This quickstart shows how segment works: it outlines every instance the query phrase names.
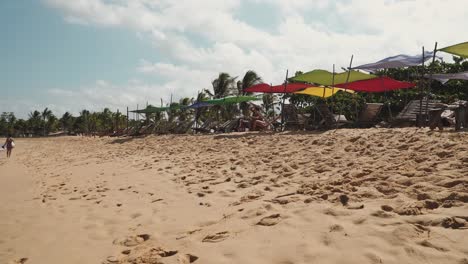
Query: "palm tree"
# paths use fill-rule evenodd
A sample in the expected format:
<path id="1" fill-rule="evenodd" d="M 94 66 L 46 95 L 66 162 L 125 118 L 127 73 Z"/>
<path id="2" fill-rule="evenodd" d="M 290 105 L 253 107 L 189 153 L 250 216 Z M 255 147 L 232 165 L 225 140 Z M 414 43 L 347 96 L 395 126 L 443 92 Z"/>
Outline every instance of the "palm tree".
<path id="1" fill-rule="evenodd" d="M 213 80 L 212 83 L 214 94 L 214 98 L 220 98 L 225 97 L 233 94 L 238 91 L 236 91 L 235 81 L 238 77 L 232 77 L 227 73 L 220 73 L 217 79 Z"/>
<path id="2" fill-rule="evenodd" d="M 81 122 L 81 126 L 80 128 L 83 133 L 87 134 L 89 131 L 89 117 L 90 113 L 89 111 L 84 109 L 80 113 Z"/>
<path id="3" fill-rule="evenodd" d="M 240 84 L 239 86 L 238 84 L 239 94 L 247 95 L 245 94 L 248 94 L 244 92 L 244 90 L 254 85 L 262 82 L 262 78 L 254 71 L 252 70 L 250 70 L 246 72 Z"/>
<path id="4" fill-rule="evenodd" d="M 52 111 L 50 110 L 46 107 L 41 114 L 41 115 L 43 119 L 43 125 L 44 123 L 43 132 L 43 136 L 46 136 L 46 119 L 47 119 L 52 115 Z"/>
<path id="5" fill-rule="evenodd" d="M 102 126 L 101 120 L 99 118 L 99 114 L 96 112 L 95 112 L 88 114 L 86 117 L 88 128 L 88 132 L 92 132 L 92 135 L 95 131 L 96 133 L 99 127 L 100 129 Z"/>
<path id="6" fill-rule="evenodd" d="M 213 98 L 222 98 L 227 96 L 232 95 L 238 94 L 238 90 L 236 85 L 236 81 L 237 77 L 232 77 L 227 73 L 220 73 L 217 79 L 215 79 L 212 83 L 214 94 Z M 214 111 L 217 118 L 216 119 L 220 121 L 220 114 L 223 119 L 228 119 L 232 117 L 230 116 L 237 112 L 237 106 L 223 106 L 217 105 L 212 107 L 211 106 L 211 111 Z"/>
<path id="7" fill-rule="evenodd" d="M 108 108 L 104 108 L 104 110 L 100 113 L 98 114 L 100 122 L 100 126 L 101 125 L 103 130 L 107 131 L 111 131 L 114 130 L 114 121 L 115 120 L 114 117 L 117 117 L 115 113 L 114 113 Z"/>
<path id="8" fill-rule="evenodd" d="M 273 94 L 269 93 L 265 93 L 262 97 L 263 104 L 262 104 L 265 110 L 267 116 L 271 117 L 274 116 L 274 102 L 276 98 L 277 97 Z"/>
<path id="9" fill-rule="evenodd" d="M 254 85 L 262 82 L 262 78 L 254 71 L 250 70 L 245 73 L 245 74 L 242 80 L 237 82 L 238 93 L 241 95 L 245 95 L 250 94 L 243 91 L 246 91 L 244 90 Z M 244 116 L 248 115 L 248 110 L 249 108 L 247 102 L 242 102 L 244 103 L 240 103 L 240 108 Z"/>
<path id="10" fill-rule="evenodd" d="M 35 111 L 30 113 L 29 116 L 28 121 L 27 119 L 28 126 L 32 133 L 36 135 L 40 134 L 39 132 L 42 126 L 42 121 L 41 114 L 39 111 L 35 110 Z"/>
<path id="11" fill-rule="evenodd" d="M 23 136 L 27 133 L 27 123 L 26 121 L 22 119 L 18 119 L 15 123 L 14 126 L 15 134 Z"/>
<path id="12" fill-rule="evenodd" d="M 181 108 L 178 114 L 178 117 L 180 121 L 185 121 L 189 119 L 191 114 L 190 110 L 187 108 L 186 107 L 192 104 L 194 100 L 195 99 L 186 97 L 179 100 L 179 104 L 181 107 Z"/>
<path id="13" fill-rule="evenodd" d="M 62 116 L 59 121 L 62 127 L 62 131 L 63 130 L 67 132 L 71 132 L 70 131 L 73 125 L 73 117 L 69 112 L 65 112 Z"/>
<path id="14" fill-rule="evenodd" d="M 198 123 L 198 121 L 201 117 L 204 121 L 206 117 L 207 119 L 210 112 L 207 108 L 197 108 L 195 111 L 195 119 Z M 196 100 L 197 103 L 200 102 L 204 101 L 209 99 L 210 95 L 211 97 L 213 96 L 211 92 L 207 89 L 203 89 L 202 91 L 198 93 Z"/>
<path id="15" fill-rule="evenodd" d="M 58 124 L 58 120 L 56 116 L 52 114 L 50 114 L 47 119 L 47 123 L 46 121 L 45 125 L 47 133 L 51 132 L 55 132 L 57 128 Z"/>

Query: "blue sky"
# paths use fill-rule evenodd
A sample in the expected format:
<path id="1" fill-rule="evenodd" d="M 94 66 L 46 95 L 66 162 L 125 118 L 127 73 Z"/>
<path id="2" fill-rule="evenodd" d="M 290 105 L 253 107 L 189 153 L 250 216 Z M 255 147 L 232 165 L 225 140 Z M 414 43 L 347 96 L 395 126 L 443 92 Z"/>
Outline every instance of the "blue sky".
<path id="1" fill-rule="evenodd" d="M 101 79 L 110 80 L 117 83 L 125 82 L 130 79 L 138 78 L 150 81 L 155 77 L 141 74 L 136 71 L 140 57 L 158 59 L 158 51 L 152 47 L 151 43 L 137 37 L 136 33 L 127 29 L 117 28 L 110 28 L 86 27 L 79 25 L 66 23 L 58 12 L 49 8 L 39 1 L 32 0 L 0 1 L 0 30 L 2 37 L 0 44 L 0 52 L 2 59 L 0 66 L 0 86 L 3 94 L 12 100 L 32 99 L 39 97 L 47 97 L 46 90 L 65 87 L 72 90 Z"/>
<path id="2" fill-rule="evenodd" d="M 75 114 L 83 108 L 99 110 L 107 106 L 114 110 L 163 100 L 167 102 L 172 94 L 175 99 L 195 96 L 198 90 L 207 88 L 220 71 L 225 71 L 234 76 L 242 76 L 247 70 L 254 69 L 268 82 L 281 82 L 287 68 L 291 71 L 319 68 L 330 69 L 333 62 L 339 67 L 347 65 L 350 55 L 354 54 L 356 63 L 365 63 L 400 53 L 414 54 L 419 52 L 422 45 L 431 48 L 436 40 L 443 46 L 468 40 L 462 33 L 468 23 L 468 2 L 464 0 L 342 0 L 338 1 L 326 0 L 309 1 L 301 0 L 282 1 L 278 0 L 202 0 L 198 1 L 142 0 L 127 1 L 117 0 L 0 0 L 0 92 L 0 111 L 14 111 L 19 117 L 26 117 L 31 110 L 49 107 L 59 116 L 68 110 Z"/>

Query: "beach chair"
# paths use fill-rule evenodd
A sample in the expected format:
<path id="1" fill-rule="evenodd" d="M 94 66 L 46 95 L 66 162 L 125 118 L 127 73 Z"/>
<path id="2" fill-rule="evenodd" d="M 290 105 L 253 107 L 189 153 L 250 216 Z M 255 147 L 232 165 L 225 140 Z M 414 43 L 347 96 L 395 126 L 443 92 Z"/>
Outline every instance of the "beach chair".
<path id="1" fill-rule="evenodd" d="M 134 132 L 135 134 L 136 128 L 137 127 L 132 126 L 128 128 L 122 136 L 131 136 Z"/>
<path id="2" fill-rule="evenodd" d="M 199 127 L 192 127 L 192 130 L 196 133 L 210 133 L 212 129 L 215 129 L 217 124 L 218 123 L 210 119 L 208 119 L 202 123 Z"/>
<path id="3" fill-rule="evenodd" d="M 154 128 L 154 124 L 145 125 L 143 122 L 135 127 L 129 132 L 128 136 L 139 136 L 152 133 L 152 132 Z"/>
<path id="4" fill-rule="evenodd" d="M 285 130 L 304 130 L 307 124 L 308 120 L 307 116 L 303 114 L 299 113 L 298 109 L 293 105 L 291 104 L 284 104 L 283 107 L 283 125 Z"/>
<path id="5" fill-rule="evenodd" d="M 383 108 L 383 104 L 381 103 L 366 103 L 364 109 L 360 112 L 356 121 L 356 126 L 361 127 L 370 127 L 376 124 L 377 122 L 378 117 L 380 113 Z"/>
<path id="6" fill-rule="evenodd" d="M 175 134 L 184 134 L 188 132 L 192 127 L 195 122 L 196 121 L 190 120 L 186 121 L 181 121 L 177 122 L 176 126 L 169 131 Z"/>
<path id="7" fill-rule="evenodd" d="M 430 129 L 433 130 L 437 127 L 439 130 L 443 130 L 443 127 L 442 116 L 441 116 L 445 109 L 445 107 L 440 107 L 442 108 L 433 109 L 429 110 L 428 113 L 429 121 L 428 119 L 428 124 Z"/>
<path id="8" fill-rule="evenodd" d="M 424 99 L 421 104 L 421 100 L 413 100 L 409 102 L 399 114 L 395 118 L 392 123 L 395 126 L 410 125 L 417 124 L 422 125 L 420 124 L 425 124 L 428 117 L 425 115 L 432 109 L 439 108 L 440 100 L 430 100 Z"/>
<path id="9" fill-rule="evenodd" d="M 237 129 L 239 122 L 239 118 L 234 118 L 236 119 L 229 120 L 223 123 L 219 126 L 216 128 L 216 132 L 224 133 L 228 133 L 234 131 L 232 130 L 237 130 Z"/>
<path id="10" fill-rule="evenodd" d="M 151 124 L 144 126 L 142 126 L 138 133 L 138 135 L 142 135 L 151 134 L 153 132 L 154 128 L 154 123 L 151 123 Z"/>
<path id="11" fill-rule="evenodd" d="M 452 113 L 454 121 L 452 124 L 455 126 L 455 130 L 457 131 L 468 128 L 468 101 L 459 100 L 457 101 L 452 103 L 448 105 L 447 110 L 448 110 Z"/>
<path id="12" fill-rule="evenodd" d="M 321 118 L 318 128 L 327 129 L 329 129 L 335 127 L 341 127 L 345 125 L 350 125 L 353 123 L 350 121 L 348 121 L 344 115 L 334 115 L 329 109 L 328 105 L 324 104 L 318 104 L 320 105 L 315 105 L 315 108 L 319 114 Z"/>
<path id="13" fill-rule="evenodd" d="M 173 130 L 175 126 L 173 122 L 170 122 L 166 120 L 159 120 L 154 129 L 154 133 L 160 135 L 167 134 L 171 132 L 171 130 Z"/>
<path id="14" fill-rule="evenodd" d="M 125 135 L 129 128 L 122 128 L 124 129 L 120 129 L 114 132 L 110 135 L 108 136 L 113 137 L 118 137 L 124 135 Z"/>

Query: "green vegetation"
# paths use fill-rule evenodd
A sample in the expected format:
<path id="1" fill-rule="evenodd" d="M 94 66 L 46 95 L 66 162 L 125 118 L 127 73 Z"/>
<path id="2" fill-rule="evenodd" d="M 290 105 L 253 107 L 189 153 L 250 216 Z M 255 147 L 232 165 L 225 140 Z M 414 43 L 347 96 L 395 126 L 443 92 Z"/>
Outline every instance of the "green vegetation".
<path id="1" fill-rule="evenodd" d="M 4 112 L 0 116 L 0 134 L 4 136 L 8 134 L 11 134 L 15 136 L 41 136 L 60 131 L 70 134 L 82 133 L 84 134 L 88 133 L 107 132 L 113 131 L 119 127 L 121 128 L 126 126 L 126 116 L 125 116 L 118 112 L 113 112 L 106 108 L 101 112 L 91 112 L 87 110 L 82 110 L 78 116 L 74 116 L 68 112 L 64 113 L 61 118 L 57 118 L 48 107 L 41 112 L 37 111 L 31 112 L 26 120 L 21 119 L 17 119 L 13 113 Z"/>
<path id="2" fill-rule="evenodd" d="M 333 112 L 342 114 L 352 120 L 365 103 L 380 102 L 386 105 L 382 114 L 383 119 L 389 119 L 400 111 L 410 100 L 419 99 L 421 95 L 427 95 L 431 98 L 440 100 L 445 103 L 450 103 L 456 100 L 468 100 L 468 81 L 452 80 L 443 85 L 439 82 L 426 79 L 421 80 L 422 67 L 411 67 L 404 69 L 392 69 L 374 73 L 378 75 L 385 75 L 398 80 L 416 82 L 418 86 L 414 89 L 407 89 L 384 93 L 339 93 L 325 100 L 321 98 L 296 94 L 286 94 L 284 97 L 304 112 L 313 112 L 313 104 L 326 103 L 332 108 Z M 0 135 L 11 134 L 15 136 L 41 136 L 60 131 L 71 134 L 109 133 L 126 127 L 127 117 L 119 112 L 113 112 L 107 108 L 100 112 L 81 111 L 77 117 L 67 112 L 58 119 L 50 109 L 46 108 L 42 111 L 34 111 L 30 113 L 27 119 L 17 119 L 13 113 L 5 112 L 0 115 Z M 248 71 L 241 80 L 226 73 L 220 73 L 216 79 L 212 81 L 212 90 L 204 89 L 194 98 L 184 98 L 177 102 L 173 102 L 167 112 L 162 112 L 147 114 L 140 123 L 185 121 L 192 120 L 196 117 L 201 121 L 209 119 L 222 121 L 231 119 L 235 115 L 242 114 L 246 115 L 248 110 L 247 104 L 216 106 L 205 108 L 192 109 L 182 107 L 190 105 L 196 101 L 200 101 L 238 95 L 247 95 L 244 89 L 261 82 L 262 78 L 253 71 Z M 436 62 L 425 68 L 426 74 L 430 71 L 437 73 L 455 73 L 468 71 L 468 62 L 454 56 L 454 63 Z M 262 105 L 267 116 L 273 116 L 279 109 L 274 107 L 274 101 L 282 100 L 284 95 L 264 94 Z M 138 121 L 130 120 L 129 126 L 137 125 Z M 296 72 L 297 76 L 302 72 Z"/>

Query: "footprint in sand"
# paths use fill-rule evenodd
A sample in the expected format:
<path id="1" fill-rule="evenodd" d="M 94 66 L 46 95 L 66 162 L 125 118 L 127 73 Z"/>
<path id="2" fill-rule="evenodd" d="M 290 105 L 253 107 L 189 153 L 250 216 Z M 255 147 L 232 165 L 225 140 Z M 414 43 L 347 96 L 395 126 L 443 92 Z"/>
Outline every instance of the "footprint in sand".
<path id="1" fill-rule="evenodd" d="M 150 235 L 146 234 L 142 234 L 140 235 L 132 236 L 128 236 L 124 238 L 114 240 L 112 244 L 119 245 L 130 247 L 136 246 L 146 241 L 150 238 Z"/>
<path id="2" fill-rule="evenodd" d="M 131 219 L 135 219 L 143 215 L 142 213 L 133 213 L 135 214 L 131 214 L 130 217 Z"/>
<path id="3" fill-rule="evenodd" d="M 427 240 L 424 240 L 418 243 L 418 244 L 424 247 L 432 248 L 439 251 L 444 252 L 450 251 L 449 250 L 443 247 L 439 246 L 436 245 Z"/>
<path id="4" fill-rule="evenodd" d="M 9 262 L 9 264 L 22 264 L 27 263 L 25 262 L 29 259 L 27 258 L 19 258 L 21 259 L 14 260 Z"/>
<path id="5" fill-rule="evenodd" d="M 446 228 L 450 228 L 455 229 L 463 228 L 467 226 L 468 226 L 468 217 L 463 218 L 459 217 L 446 217 L 448 218 L 444 218 L 441 222 L 441 225 Z"/>
<path id="6" fill-rule="evenodd" d="M 392 218 L 395 216 L 389 212 L 387 212 L 382 210 L 378 210 L 376 211 L 372 213 L 371 212 L 371 216 L 377 217 L 380 218 Z"/>
<path id="7" fill-rule="evenodd" d="M 215 243 L 223 241 L 228 238 L 230 234 L 229 233 L 228 231 L 222 231 L 224 232 L 219 232 L 211 235 L 207 235 L 202 241 L 203 242 Z"/>
<path id="8" fill-rule="evenodd" d="M 198 258 L 197 256 L 190 254 L 183 254 L 178 256 L 178 263 L 181 264 L 187 264 L 195 262 Z"/>
<path id="9" fill-rule="evenodd" d="M 267 226 L 271 226 L 275 225 L 279 223 L 281 219 L 281 215 L 279 214 L 275 214 L 268 216 L 261 219 L 257 224 L 258 225 Z"/>
<path id="10" fill-rule="evenodd" d="M 422 215 L 423 213 L 421 210 L 421 208 L 417 206 L 402 206 L 404 207 L 397 208 L 395 211 L 397 214 L 405 216 L 412 215 Z"/>
<path id="11" fill-rule="evenodd" d="M 109 256 L 103 263 L 107 264 L 116 263 L 126 264 L 135 263 L 167 263 L 165 262 L 161 262 L 161 258 L 171 257 L 177 254 L 179 252 L 176 250 L 166 250 L 160 247 L 152 247 L 146 248 L 136 248 L 131 251 L 127 250 L 122 252 L 123 256 L 119 257 L 113 256 Z M 179 256 L 178 263 L 190 263 L 195 261 L 198 257 L 191 255 L 187 254 L 188 255 L 185 259 L 189 262 L 182 262 L 184 259 Z M 173 263 L 172 261 L 169 263 Z"/>

